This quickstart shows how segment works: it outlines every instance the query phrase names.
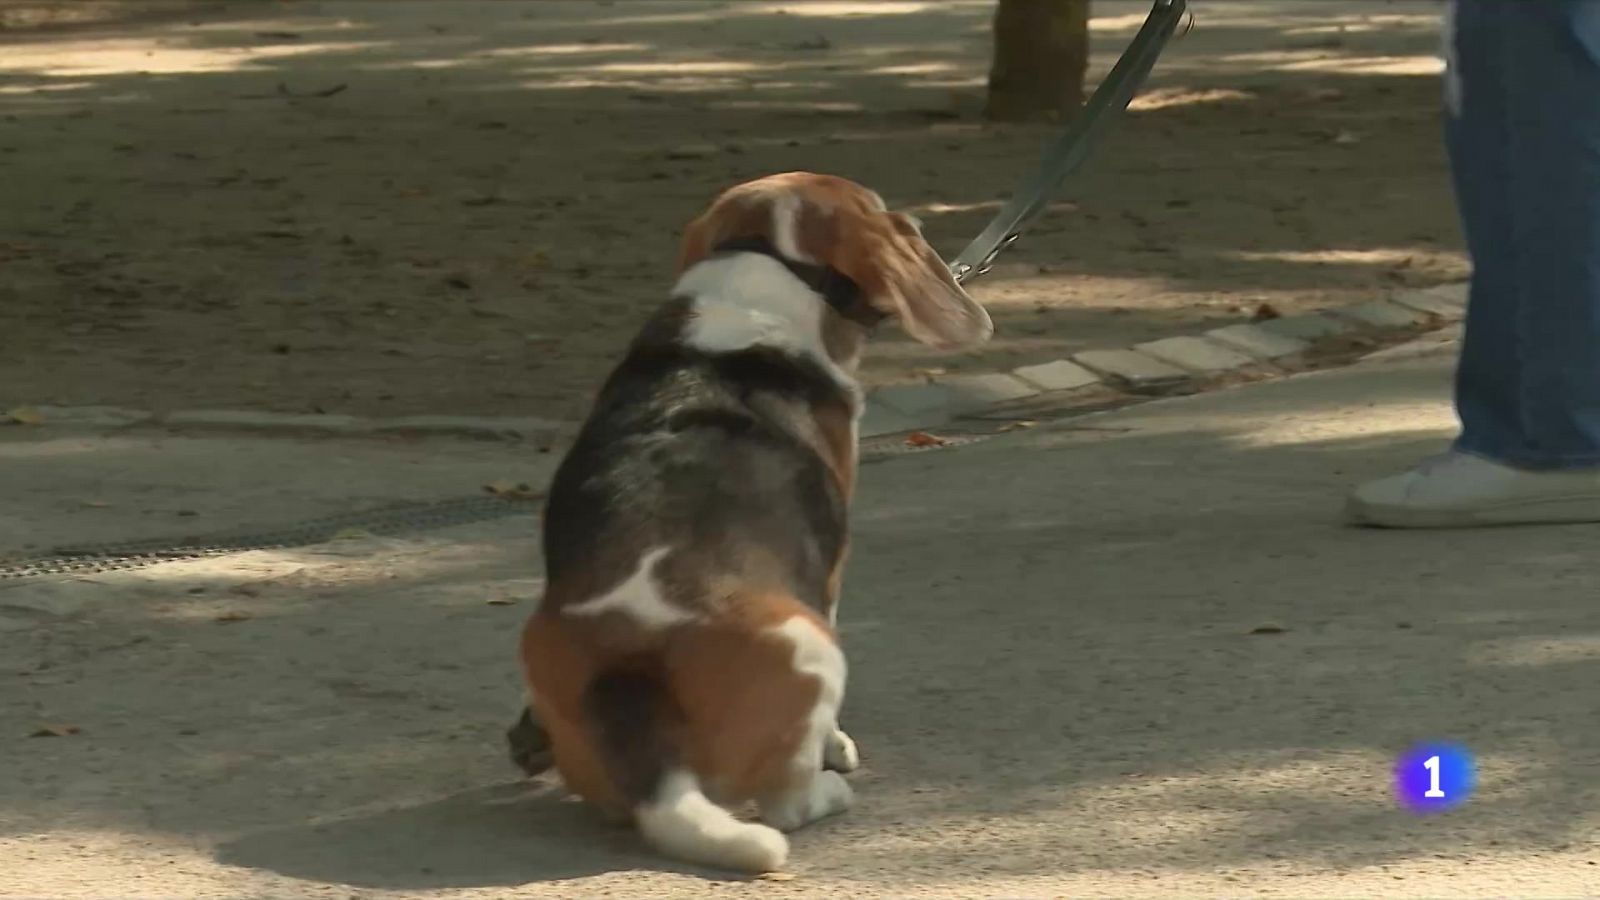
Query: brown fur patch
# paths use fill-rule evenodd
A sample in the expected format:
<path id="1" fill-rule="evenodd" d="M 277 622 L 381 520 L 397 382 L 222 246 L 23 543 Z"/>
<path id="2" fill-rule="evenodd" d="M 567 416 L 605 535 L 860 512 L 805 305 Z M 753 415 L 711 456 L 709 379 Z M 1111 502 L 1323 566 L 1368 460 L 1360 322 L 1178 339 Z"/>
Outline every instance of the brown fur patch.
<path id="1" fill-rule="evenodd" d="M 678 274 L 706 258 L 716 245 L 735 238 L 750 237 L 772 238 L 773 226 L 772 210 L 769 199 L 740 192 L 736 188 L 722 194 L 706 211 L 687 226 L 681 245 L 677 268 Z"/>
<path id="2" fill-rule="evenodd" d="M 756 594 L 733 598 L 726 615 L 711 623 L 688 630 L 674 641 L 665 659 L 674 695 L 685 719 L 679 736 L 687 764 L 700 775 L 709 794 L 728 806 L 784 789 L 794 777 L 792 762 L 809 729 L 809 719 L 821 689 L 815 677 L 794 670 L 794 645 L 771 630 L 797 615 L 816 623 L 825 635 L 832 632 L 806 604 L 784 594 Z"/>
<path id="3" fill-rule="evenodd" d="M 591 803 L 611 818 L 631 816 L 631 811 L 606 770 L 598 748 L 594 746 L 583 707 L 583 695 L 604 660 L 590 650 L 590 646 L 558 612 L 542 610 L 527 621 L 522 634 L 521 655 L 525 679 L 531 691 L 535 715 L 549 734 L 556 766 L 569 790 Z"/>
<path id="4" fill-rule="evenodd" d="M 793 617 L 805 617 L 831 636 L 831 629 L 809 606 L 783 593 L 748 593 L 729 597 L 714 619 L 674 627 L 668 635 L 658 635 L 662 676 L 673 703 L 669 743 L 678 748 L 679 762 L 699 776 L 709 797 L 730 806 L 782 789 L 793 779 L 792 762 L 805 735 L 821 687 L 814 677 L 794 670 L 794 645 L 771 630 Z M 573 621 L 552 610 L 531 617 L 522 635 L 522 663 L 537 715 L 549 732 L 557 768 L 570 789 L 615 819 L 631 814 L 593 742 L 583 705 L 585 693 L 594 677 L 636 651 L 623 623 L 589 619 Z"/>

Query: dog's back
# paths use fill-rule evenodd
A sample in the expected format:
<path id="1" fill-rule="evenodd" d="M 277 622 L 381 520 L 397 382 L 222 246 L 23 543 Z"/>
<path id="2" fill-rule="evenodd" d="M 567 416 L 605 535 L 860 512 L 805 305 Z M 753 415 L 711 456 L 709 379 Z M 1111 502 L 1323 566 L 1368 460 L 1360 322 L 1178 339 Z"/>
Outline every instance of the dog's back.
<path id="1" fill-rule="evenodd" d="M 773 348 L 752 347 L 729 353 L 709 353 L 682 342 L 682 328 L 692 300 L 680 297 L 655 314 L 601 390 L 590 417 L 557 472 L 547 501 L 544 546 L 548 579 L 553 586 L 629 569 L 649 548 L 672 548 L 672 601 L 685 610 L 704 612 L 712 577 L 789 591 L 822 613 L 826 580 L 845 539 L 845 496 L 815 441 L 817 415 L 849 418 L 854 398 L 812 361 Z M 582 584 L 574 598 L 555 598 L 556 603 L 585 599 L 592 586 Z"/>
<path id="2" fill-rule="evenodd" d="M 672 299 L 647 324 L 598 395 L 591 415 L 557 472 L 545 509 L 546 595 L 523 633 L 522 659 L 534 709 L 549 734 L 556 764 L 569 788 L 617 818 L 632 817 L 655 846 L 685 860 L 749 871 L 775 870 L 787 856 L 785 831 L 849 807 L 851 789 L 835 770 L 854 768 L 854 746 L 836 725 L 847 671 L 832 628 L 846 546 L 846 512 L 855 469 L 855 422 L 861 399 L 851 374 L 877 307 L 928 282 L 925 328 L 988 336 L 988 319 L 959 289 L 918 233 L 862 188 L 822 176 L 790 175 L 732 190 L 689 230 L 684 275 Z M 854 215 L 876 230 L 854 239 L 835 233 L 829 253 L 811 250 L 821 239 L 801 227 L 824 206 L 836 232 Z M 848 275 L 837 269 L 845 249 L 893 239 L 902 242 Z M 756 801 L 765 824 L 740 822 L 724 807 Z M 920 306 L 899 310 L 909 330 Z M 750 227 L 762 238 L 750 249 Z"/>
<path id="3" fill-rule="evenodd" d="M 737 822 L 722 806 L 783 796 L 802 768 L 809 779 L 821 760 L 795 762 L 817 716 L 830 729 L 844 684 L 844 663 L 827 625 L 828 587 L 845 549 L 844 489 L 814 443 L 816 410 L 849 416 L 852 399 L 846 389 L 805 359 L 762 346 L 714 355 L 682 343 L 681 326 L 689 301 L 681 298 L 656 314 L 602 390 L 592 414 L 554 478 L 545 512 L 546 597 L 525 634 L 525 656 L 542 670 L 538 700 L 561 770 L 576 793 L 619 816 L 634 813 L 649 839 L 678 857 L 729 868 L 764 870 L 782 865 L 787 842 L 771 827 Z"/>

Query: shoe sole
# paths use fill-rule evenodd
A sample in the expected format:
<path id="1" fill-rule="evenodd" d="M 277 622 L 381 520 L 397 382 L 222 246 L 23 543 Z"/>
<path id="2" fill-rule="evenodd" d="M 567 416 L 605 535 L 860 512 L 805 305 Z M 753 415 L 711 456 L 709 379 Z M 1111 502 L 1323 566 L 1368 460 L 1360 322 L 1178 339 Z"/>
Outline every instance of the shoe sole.
<path id="1" fill-rule="evenodd" d="M 1600 494 L 1575 497 L 1520 501 L 1467 509 L 1416 509 L 1368 504 L 1352 497 L 1346 502 L 1345 515 L 1348 524 L 1372 527 L 1406 529 L 1431 529 L 1600 523 Z"/>

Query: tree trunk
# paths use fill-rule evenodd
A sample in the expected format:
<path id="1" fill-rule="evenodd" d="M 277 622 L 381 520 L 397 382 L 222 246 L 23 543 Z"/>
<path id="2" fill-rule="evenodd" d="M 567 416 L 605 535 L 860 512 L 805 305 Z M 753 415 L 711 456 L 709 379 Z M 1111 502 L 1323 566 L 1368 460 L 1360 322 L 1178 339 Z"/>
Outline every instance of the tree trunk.
<path id="1" fill-rule="evenodd" d="M 995 120 L 1068 119 L 1082 106 L 1089 47 L 1088 30 L 1090 0 L 999 0 L 993 22 L 994 42 L 986 115 Z"/>

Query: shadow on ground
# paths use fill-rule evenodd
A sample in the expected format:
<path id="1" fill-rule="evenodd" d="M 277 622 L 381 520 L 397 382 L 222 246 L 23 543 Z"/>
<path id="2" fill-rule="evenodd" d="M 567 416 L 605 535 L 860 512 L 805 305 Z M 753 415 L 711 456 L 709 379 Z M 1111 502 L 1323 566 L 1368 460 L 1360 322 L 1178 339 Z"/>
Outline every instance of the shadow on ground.
<path id="1" fill-rule="evenodd" d="M 221 845 L 217 860 L 229 865 L 266 869 L 301 880 L 368 887 L 420 890 L 459 887 L 507 887 L 537 882 L 555 882 L 623 869 L 663 868 L 658 860 L 646 856 L 629 830 L 601 826 L 585 808 L 563 799 L 555 789 L 537 791 L 522 782 L 469 790 L 433 802 L 345 817 L 331 822 L 259 832 Z"/>

